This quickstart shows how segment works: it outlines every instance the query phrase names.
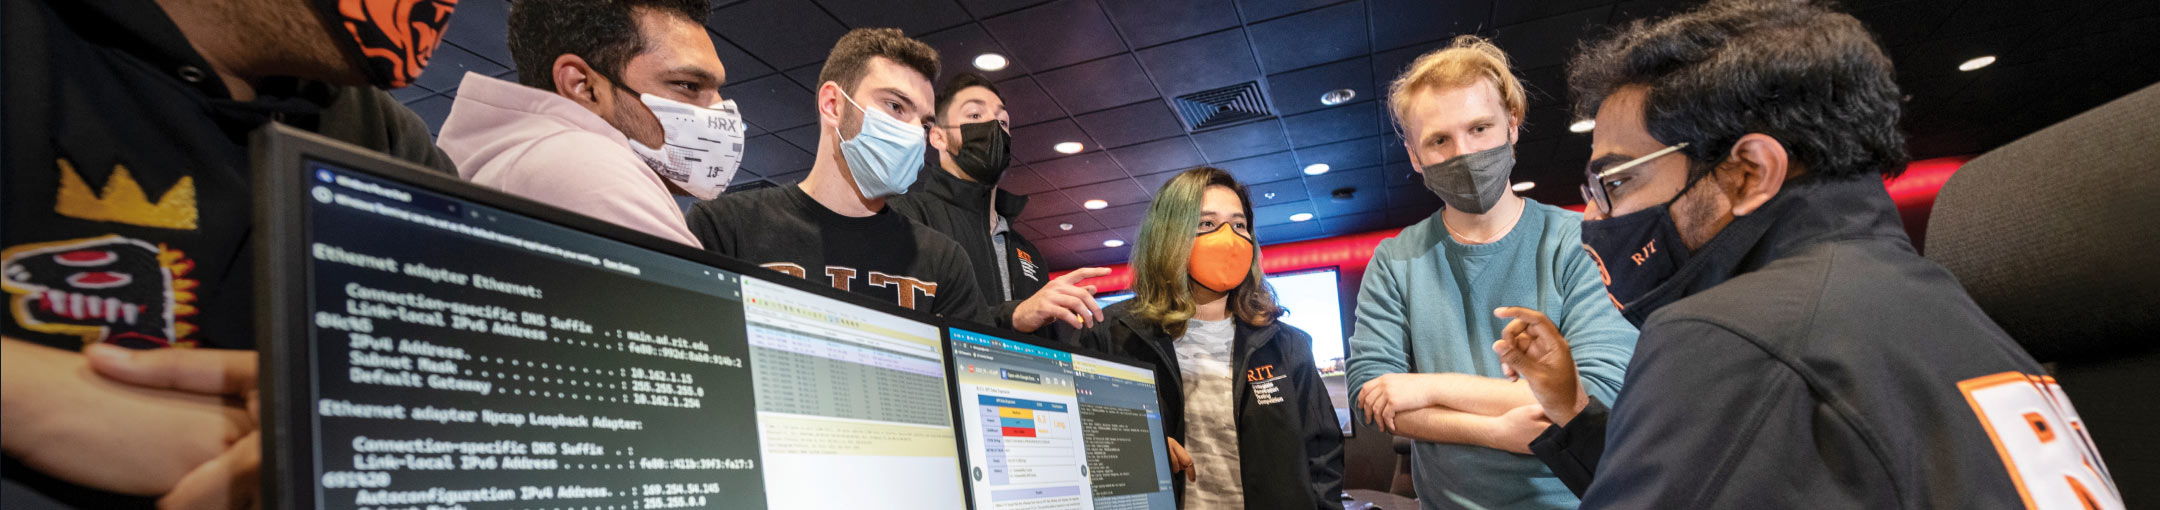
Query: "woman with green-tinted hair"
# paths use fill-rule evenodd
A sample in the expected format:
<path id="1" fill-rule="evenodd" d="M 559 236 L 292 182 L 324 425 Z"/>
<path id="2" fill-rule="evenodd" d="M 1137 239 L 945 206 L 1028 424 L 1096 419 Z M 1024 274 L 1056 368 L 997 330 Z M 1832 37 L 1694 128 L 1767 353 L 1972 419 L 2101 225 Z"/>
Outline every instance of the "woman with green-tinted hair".
<path id="1" fill-rule="evenodd" d="M 1104 321 L 1081 333 L 1083 345 L 1148 361 L 1160 367 L 1158 391 L 1174 469 L 1186 475 L 1178 478 L 1180 507 L 1188 510 L 1243 509 L 1340 509 L 1342 439 L 1336 417 L 1311 354 L 1308 334 L 1277 319 L 1284 314 L 1263 276 L 1252 224 L 1253 210 L 1246 188 L 1224 170 L 1202 167 L 1178 174 L 1159 190 L 1132 249 L 1133 298 L 1106 308 Z"/>

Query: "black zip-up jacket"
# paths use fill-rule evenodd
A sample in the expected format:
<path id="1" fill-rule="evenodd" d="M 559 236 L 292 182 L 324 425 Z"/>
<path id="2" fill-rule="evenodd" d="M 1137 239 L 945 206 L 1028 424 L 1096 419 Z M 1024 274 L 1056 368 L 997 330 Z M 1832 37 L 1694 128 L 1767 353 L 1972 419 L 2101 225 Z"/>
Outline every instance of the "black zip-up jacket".
<path id="1" fill-rule="evenodd" d="M 1246 375 L 1233 386 L 1244 501 L 1248 509 L 1306 509 L 1339 510 L 1343 468 L 1343 442 L 1332 404 L 1312 358 L 1309 334 L 1279 321 L 1259 328 L 1235 320 L 1233 373 Z M 1161 328 L 1132 316 L 1130 301 L 1108 306 L 1105 321 L 1079 333 L 1079 344 L 1106 352 L 1121 353 L 1159 366 L 1157 387 L 1167 435 L 1184 443 L 1186 437 L 1181 376 L 1173 341 Z M 1283 401 L 1262 405 L 1255 395 L 1254 385 L 1271 388 Z M 1185 478 L 1175 476 L 1180 501 Z"/>
<path id="2" fill-rule="evenodd" d="M 1027 204 L 1027 197 L 955 177 L 935 164 L 923 168 L 914 191 L 887 200 L 887 206 L 904 216 L 944 234 L 957 242 L 972 261 L 977 283 L 986 302 L 997 303 L 990 312 L 998 326 L 1008 327 L 1019 302 L 1035 294 L 1048 280 L 1048 271 L 1037 248 L 1019 232 L 1018 218 Z M 1008 224 L 1004 253 L 997 253 L 990 232 L 990 195 L 995 190 L 997 212 Z M 1006 281 L 1011 284 L 1011 294 L 1005 292 Z M 1047 339 L 1051 328 L 1045 327 L 1043 333 Z M 1000 270 L 1000 258 L 1004 261 L 1004 271 Z"/>
<path id="3" fill-rule="evenodd" d="M 1754 215 L 1742 216 L 1695 254 L 1721 261 L 1679 291 L 1684 296 L 1647 316 L 1622 390 L 1609 408 L 1595 404 L 1566 426 L 1551 428 L 1531 446 L 1562 480 L 1583 495 L 1583 508 L 1889 508 L 2022 509 L 2029 494 L 2043 508 L 2080 489 L 2097 501 L 2119 498 L 2074 413 L 2046 373 L 1979 309 L 1949 272 L 1915 253 L 1881 180 L 1863 179 L 1790 185 Z M 2011 477 L 2021 469 L 2046 471 L 2029 479 Z"/>

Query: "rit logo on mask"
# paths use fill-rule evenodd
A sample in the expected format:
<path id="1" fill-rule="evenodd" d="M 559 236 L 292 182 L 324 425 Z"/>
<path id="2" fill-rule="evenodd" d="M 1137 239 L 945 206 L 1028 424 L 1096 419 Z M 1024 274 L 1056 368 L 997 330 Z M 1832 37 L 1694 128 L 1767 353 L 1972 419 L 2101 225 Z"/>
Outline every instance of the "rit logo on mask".
<path id="1" fill-rule="evenodd" d="M 1633 262 L 1638 266 L 1644 264 L 1651 255 L 1657 252 L 1654 241 L 1649 242 L 1643 248 L 1630 257 Z"/>

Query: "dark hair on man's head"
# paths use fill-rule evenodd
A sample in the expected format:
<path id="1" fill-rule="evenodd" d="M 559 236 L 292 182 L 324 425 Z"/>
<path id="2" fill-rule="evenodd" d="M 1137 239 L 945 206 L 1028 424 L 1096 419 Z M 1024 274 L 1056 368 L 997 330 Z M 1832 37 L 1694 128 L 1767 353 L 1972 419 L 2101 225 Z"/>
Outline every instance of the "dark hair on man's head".
<path id="1" fill-rule="evenodd" d="M 510 4 L 507 41 L 522 85 L 554 91 L 553 64 L 563 54 L 577 55 L 605 77 L 618 81 L 631 58 L 646 51 L 646 39 L 637 22 L 637 9 L 648 9 L 689 20 L 701 25 L 710 8 L 709 0 L 516 0 Z"/>
<path id="2" fill-rule="evenodd" d="M 835 44 L 823 66 L 818 77 L 821 87 L 823 82 L 837 82 L 844 91 L 851 94 L 868 73 L 871 57 L 883 57 L 922 74 L 926 80 L 933 79 L 939 72 L 939 61 L 937 52 L 922 42 L 906 37 L 901 30 L 892 28 L 864 28 L 850 31 Z"/>
<path id="3" fill-rule="evenodd" d="M 1683 151 L 1691 160 L 1691 177 L 1703 175 L 1723 160 L 1740 137 L 1759 132 L 1777 139 L 1809 177 L 1897 176 L 1907 159 L 1903 137 L 1898 130 L 1902 95 L 1894 79 L 1891 61 L 1857 19 L 1827 8 L 1793 0 L 1722 0 L 1661 20 L 1631 22 L 1606 39 L 1587 44 L 1569 65 L 1569 82 L 1578 116 L 1593 117 L 1604 100 L 1617 89 L 1635 84 L 1648 87 L 1643 107 L 1649 135 L 1665 144 L 1690 143 Z"/>
<path id="4" fill-rule="evenodd" d="M 968 88 L 981 87 L 1002 99 L 1002 95 L 996 86 L 984 75 L 972 72 L 964 72 L 951 77 L 935 94 L 934 110 L 942 123 L 948 114 L 947 110 L 958 93 Z"/>

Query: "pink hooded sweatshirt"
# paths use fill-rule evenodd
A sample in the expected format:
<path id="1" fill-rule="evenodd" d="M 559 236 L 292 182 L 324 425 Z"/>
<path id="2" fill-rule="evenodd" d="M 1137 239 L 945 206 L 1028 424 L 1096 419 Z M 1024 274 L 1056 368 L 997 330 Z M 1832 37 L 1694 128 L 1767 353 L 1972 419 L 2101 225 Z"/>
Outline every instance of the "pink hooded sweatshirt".
<path id="1" fill-rule="evenodd" d="M 695 247 L 702 247 L 686 227 L 685 217 L 663 180 L 633 152 L 625 135 L 598 116 L 569 99 L 546 91 L 470 72 L 462 79 L 451 111 L 441 129 L 436 144 L 455 161 L 461 176 L 469 181 Z"/>

